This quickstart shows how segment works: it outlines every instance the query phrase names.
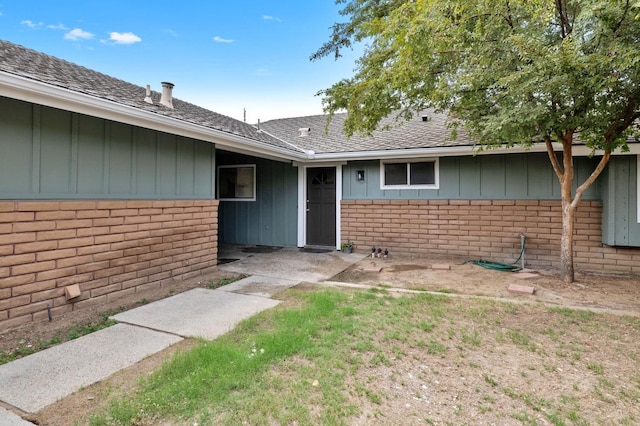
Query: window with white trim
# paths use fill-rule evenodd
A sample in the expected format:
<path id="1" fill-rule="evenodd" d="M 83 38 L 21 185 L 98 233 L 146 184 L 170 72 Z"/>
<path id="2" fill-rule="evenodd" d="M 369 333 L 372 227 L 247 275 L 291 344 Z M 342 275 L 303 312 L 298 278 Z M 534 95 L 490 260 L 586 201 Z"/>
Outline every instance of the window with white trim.
<path id="1" fill-rule="evenodd" d="M 395 160 L 381 161 L 380 168 L 381 189 L 439 189 L 439 161 L 436 157 L 435 159 Z"/>
<path id="2" fill-rule="evenodd" d="M 218 166 L 217 181 L 217 189 L 218 199 L 224 201 L 256 201 L 256 164 L 250 164 L 248 165 L 232 165 Z"/>

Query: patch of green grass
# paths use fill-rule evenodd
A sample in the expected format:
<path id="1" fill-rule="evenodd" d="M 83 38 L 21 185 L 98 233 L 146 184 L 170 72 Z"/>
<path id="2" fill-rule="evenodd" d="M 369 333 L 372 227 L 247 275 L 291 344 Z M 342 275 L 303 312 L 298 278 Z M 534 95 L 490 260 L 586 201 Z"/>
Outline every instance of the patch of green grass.
<path id="1" fill-rule="evenodd" d="M 587 322 L 592 320 L 597 317 L 597 314 L 591 311 L 585 310 L 565 308 L 558 308 L 554 307 L 547 310 L 550 312 L 555 313 L 563 316 L 569 319 L 574 323 L 579 322 Z"/>
<path id="2" fill-rule="evenodd" d="M 237 277 L 233 277 L 221 278 L 217 280 L 212 280 L 214 279 L 209 280 L 208 285 L 207 283 L 207 288 L 212 289 L 216 289 L 223 286 L 227 285 L 247 277 L 243 275 L 241 275 Z"/>
<path id="3" fill-rule="evenodd" d="M 463 343 L 465 343 L 470 344 L 474 346 L 478 346 L 481 344 L 482 340 L 477 330 L 473 330 L 471 333 L 463 332 L 461 338 Z"/>
<path id="4" fill-rule="evenodd" d="M 484 381 L 488 384 L 493 387 L 495 387 L 498 385 L 497 381 L 486 373 L 484 373 L 483 376 Z"/>
<path id="5" fill-rule="evenodd" d="M 623 401 L 630 407 L 636 406 L 640 392 L 640 375 L 624 377 L 613 374 L 615 361 L 635 362 L 625 354 L 635 351 L 632 343 L 640 330 L 613 317 L 598 315 L 592 317 L 571 311 L 549 312 L 545 306 L 517 306 L 487 301 L 453 298 L 427 293 L 404 296 L 392 295 L 380 287 L 371 291 L 304 287 L 281 292 L 282 303 L 241 323 L 232 331 L 212 342 L 203 342 L 191 351 L 179 355 L 141 383 L 136 392 L 113 401 L 107 411 L 95 415 L 90 422 L 95 425 L 128 424 L 315 424 L 348 425 L 365 416 L 370 421 L 389 421 L 382 406 L 396 398 L 417 380 L 433 386 L 453 372 L 463 374 L 470 391 L 483 398 L 471 407 L 447 398 L 446 413 L 461 421 L 442 424 L 463 424 L 469 409 L 474 409 L 479 423 L 555 424 L 586 425 L 585 419 L 600 421 L 591 405 L 582 407 L 578 404 L 584 392 L 590 392 L 598 404 Z M 596 373 L 597 383 L 579 387 L 559 372 L 568 368 L 582 376 Z M 582 345 L 586 340 L 610 342 L 611 332 L 623 337 L 615 343 L 618 352 L 596 351 L 596 344 Z M 555 387 L 538 391 L 540 384 L 549 379 L 564 381 L 563 391 Z M 525 364 L 515 370 L 504 362 L 515 356 Z M 586 319 L 586 327 L 568 325 L 568 319 Z M 409 408 L 407 414 L 428 423 L 416 408 Z M 612 368 L 612 374 L 605 375 L 603 364 Z M 422 392 L 415 390 L 410 393 L 420 400 Z M 433 393 L 434 405 L 442 401 Z M 412 364 L 411 377 L 405 368 Z M 590 362 L 578 362 L 581 356 Z"/>
<path id="6" fill-rule="evenodd" d="M 517 329 L 512 330 L 508 330 L 506 334 L 511 341 L 513 343 L 518 346 L 522 346 L 530 351 L 535 352 L 536 350 L 536 344 L 530 340 L 529 335 Z"/>
<path id="7" fill-rule="evenodd" d="M 447 352 L 447 347 L 444 345 L 432 339 L 431 339 L 427 345 L 427 353 L 431 355 L 442 355 Z"/>
<path id="8" fill-rule="evenodd" d="M 595 363 L 588 363 L 586 366 L 587 369 L 590 370 L 596 374 L 600 375 L 604 374 L 604 367 L 601 365 L 603 364 Z"/>

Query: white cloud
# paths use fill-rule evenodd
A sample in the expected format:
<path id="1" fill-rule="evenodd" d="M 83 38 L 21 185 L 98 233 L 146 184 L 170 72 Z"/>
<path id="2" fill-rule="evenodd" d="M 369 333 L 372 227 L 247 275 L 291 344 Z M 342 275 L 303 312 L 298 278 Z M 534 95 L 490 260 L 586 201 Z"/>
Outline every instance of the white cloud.
<path id="1" fill-rule="evenodd" d="M 230 39 L 225 39 L 221 37 L 217 36 L 214 36 L 212 40 L 218 43 L 232 43 L 236 40 Z"/>
<path id="2" fill-rule="evenodd" d="M 21 21 L 21 24 L 33 29 L 40 27 L 42 27 L 44 24 L 42 22 L 36 23 L 30 20 L 25 20 Z"/>
<path id="3" fill-rule="evenodd" d="M 263 15 L 263 20 L 267 21 L 271 21 L 282 22 L 282 20 L 280 18 L 269 15 Z"/>
<path id="4" fill-rule="evenodd" d="M 131 44 L 143 41 L 140 37 L 131 32 L 122 33 L 116 32 L 110 32 L 110 40 L 115 42 L 117 44 Z"/>
<path id="5" fill-rule="evenodd" d="M 88 40 L 93 38 L 94 34 L 91 33 L 83 30 L 79 28 L 76 28 L 66 33 L 64 37 L 65 39 L 74 41 L 81 40 Z"/>
<path id="6" fill-rule="evenodd" d="M 57 24 L 59 25 L 47 25 L 48 30 L 49 29 L 56 30 L 61 30 L 66 31 L 68 28 L 66 26 L 62 24 Z"/>

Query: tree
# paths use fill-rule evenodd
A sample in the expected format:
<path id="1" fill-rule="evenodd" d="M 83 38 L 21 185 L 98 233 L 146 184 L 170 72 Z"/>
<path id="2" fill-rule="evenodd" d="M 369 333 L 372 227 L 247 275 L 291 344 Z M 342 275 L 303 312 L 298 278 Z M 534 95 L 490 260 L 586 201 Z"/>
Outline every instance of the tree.
<path id="1" fill-rule="evenodd" d="M 355 43 L 366 43 L 365 51 L 358 61 L 354 76 L 320 92 L 326 113 L 348 110 L 345 134 L 370 134 L 383 118 L 395 113 L 398 118 L 410 118 L 415 112 L 431 107 L 448 113 L 453 137 L 460 124 L 476 140 L 478 149 L 501 146 L 545 144 L 552 167 L 560 182 L 562 207 L 561 264 L 565 282 L 574 281 L 573 251 L 574 213 L 585 191 L 602 172 L 615 149 L 627 149 L 627 140 L 635 130 L 640 112 L 640 24 L 637 0 L 337 0 L 337 4 L 344 4 L 341 14 L 349 18 L 347 22 L 334 24 L 331 38 L 310 59 L 315 60 L 333 54 L 338 58 L 342 49 L 349 48 Z M 592 174 L 573 191 L 574 173 L 572 150 L 576 142 L 583 143 L 601 157 Z M 554 143 L 562 144 L 562 155 L 555 154 Z"/>

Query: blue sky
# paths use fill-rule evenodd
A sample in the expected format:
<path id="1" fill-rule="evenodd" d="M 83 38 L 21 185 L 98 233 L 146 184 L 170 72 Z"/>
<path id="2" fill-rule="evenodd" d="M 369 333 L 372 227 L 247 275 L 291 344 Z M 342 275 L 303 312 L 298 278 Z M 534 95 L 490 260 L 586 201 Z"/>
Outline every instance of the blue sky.
<path id="1" fill-rule="evenodd" d="M 253 123 L 278 118 L 318 114 L 322 112 L 320 99 L 315 93 L 352 74 L 358 52 L 349 52 L 337 62 L 331 57 L 310 63 L 309 57 L 330 37 L 332 23 L 345 20 L 338 13 L 341 7 L 332 0 L 187 0 L 177 1 L 155 0 L 138 0 L 84 1 L 0 0 L 0 38 L 58 57 L 142 86 L 150 84 L 154 90 L 161 91 L 160 81 L 169 81 L 175 84 L 173 96 L 238 119 L 243 119 L 243 108 L 247 110 L 247 122 Z"/>

